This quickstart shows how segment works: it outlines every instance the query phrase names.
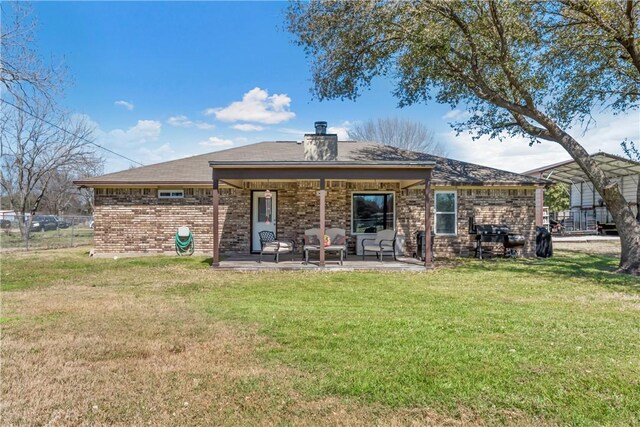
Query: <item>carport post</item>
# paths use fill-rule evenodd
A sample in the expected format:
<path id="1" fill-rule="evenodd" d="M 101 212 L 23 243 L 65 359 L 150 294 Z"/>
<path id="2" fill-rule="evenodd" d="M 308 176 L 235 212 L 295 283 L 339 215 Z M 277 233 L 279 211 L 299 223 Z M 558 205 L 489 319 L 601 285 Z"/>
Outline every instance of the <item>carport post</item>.
<path id="1" fill-rule="evenodd" d="M 213 252 L 212 263 L 211 267 L 215 268 L 220 266 L 219 257 L 219 179 L 215 178 L 213 180 L 213 192 L 212 196 L 213 204 Z"/>

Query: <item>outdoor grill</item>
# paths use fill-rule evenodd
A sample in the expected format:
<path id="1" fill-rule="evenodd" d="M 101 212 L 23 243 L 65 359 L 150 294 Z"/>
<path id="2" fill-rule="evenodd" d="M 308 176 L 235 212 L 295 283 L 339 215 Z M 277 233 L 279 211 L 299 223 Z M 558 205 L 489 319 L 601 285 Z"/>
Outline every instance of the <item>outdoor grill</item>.
<path id="1" fill-rule="evenodd" d="M 473 217 L 470 217 L 469 224 L 469 234 L 476 234 L 476 247 L 475 252 L 477 257 L 483 259 L 483 253 L 490 253 L 490 250 L 482 246 L 483 243 L 491 243 L 502 244 L 503 248 L 503 255 L 506 257 L 516 257 L 520 248 L 524 247 L 525 243 L 525 237 L 511 232 L 510 227 L 504 224 L 475 224 Z"/>

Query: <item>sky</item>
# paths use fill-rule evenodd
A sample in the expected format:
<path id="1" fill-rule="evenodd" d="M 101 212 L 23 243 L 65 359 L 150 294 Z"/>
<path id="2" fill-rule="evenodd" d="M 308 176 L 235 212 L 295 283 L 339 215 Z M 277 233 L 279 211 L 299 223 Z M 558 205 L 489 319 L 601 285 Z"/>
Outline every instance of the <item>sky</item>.
<path id="1" fill-rule="evenodd" d="M 371 119 L 397 117 L 419 121 L 432 130 L 452 158 L 518 172 L 569 159 L 568 153 L 554 143 L 546 142 L 530 147 L 525 139 L 491 140 L 484 138 L 475 141 L 469 134 L 456 135 L 448 123 L 465 115 L 464 105 L 455 109 L 434 102 L 400 109 L 392 95 L 393 81 L 379 78 L 355 101 L 319 101 L 313 98 L 310 64 L 303 49 L 293 43 L 293 36 L 285 31 L 286 2 L 44 2 L 32 3 L 38 21 L 36 47 L 42 57 L 52 61 L 62 61 L 68 68 L 71 83 L 62 102 L 65 107 L 94 126 L 96 142 L 145 165 L 270 140 L 301 140 L 304 133 L 312 133 L 314 120 L 328 121 L 329 130 L 345 140 L 352 125 Z M 621 155 L 620 142 L 626 138 L 640 141 L 640 113 L 636 111 L 627 115 L 595 114 L 595 124 L 585 133 L 577 129 L 571 133 L 592 153 L 602 151 Z M 128 168 L 132 163 L 105 152 L 105 173 Z"/>

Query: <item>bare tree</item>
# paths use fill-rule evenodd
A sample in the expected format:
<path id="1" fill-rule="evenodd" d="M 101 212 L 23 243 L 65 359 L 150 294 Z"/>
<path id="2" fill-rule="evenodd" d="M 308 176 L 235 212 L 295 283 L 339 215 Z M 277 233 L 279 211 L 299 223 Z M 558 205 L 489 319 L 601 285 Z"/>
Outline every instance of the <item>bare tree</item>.
<path id="1" fill-rule="evenodd" d="M 81 165 L 93 164 L 97 159 L 91 139 L 92 129 L 82 118 L 72 118 L 67 114 L 57 112 L 50 103 L 45 101 L 39 103 L 31 101 L 31 112 L 21 108 L 17 109 L 4 103 L 0 108 L 0 143 L 2 151 L 0 167 L 0 185 L 6 194 L 12 209 L 24 219 L 27 212 L 35 213 L 41 200 L 58 173 L 64 170 L 72 170 Z M 20 221 L 20 227 L 23 237 L 27 240 L 29 231 L 29 221 Z"/>
<path id="2" fill-rule="evenodd" d="M 375 120 L 370 120 L 363 123 L 355 125 L 352 130 L 349 130 L 349 138 L 357 140 L 376 142 L 407 150 L 422 152 L 435 155 L 446 156 L 447 152 L 444 146 L 437 141 L 433 132 L 422 123 L 406 119 L 402 119 L 397 118 L 382 118 Z"/>
<path id="3" fill-rule="evenodd" d="M 66 69 L 62 64 L 53 65 L 44 63 L 38 55 L 34 47 L 36 21 L 33 16 L 31 6 L 27 3 L 17 2 L 3 2 L 0 6 L 0 11 L 2 15 L 0 37 L 0 84 L 2 88 L 2 99 L 11 98 L 30 109 L 30 99 L 39 99 L 39 104 L 44 100 L 51 102 L 62 90 Z"/>
<path id="4" fill-rule="evenodd" d="M 48 185 L 40 204 L 41 211 L 52 213 L 58 215 L 81 212 L 90 213 L 93 211 L 93 192 L 91 189 L 83 188 L 78 189 L 72 181 L 91 176 L 101 175 L 103 168 L 103 158 L 96 156 L 90 156 L 83 161 L 86 163 L 77 163 L 71 168 L 66 168 L 58 170 L 52 173 Z"/>
<path id="5" fill-rule="evenodd" d="M 69 176 L 99 163 L 92 139 L 92 129 L 83 118 L 74 118 L 57 107 L 56 98 L 63 93 L 66 68 L 61 65 L 52 65 L 41 60 L 35 48 L 35 35 L 36 21 L 28 4 L 17 2 L 6 2 L 1 5 L 2 18 L 0 38 L 0 88 L 2 95 L 0 109 L 0 188 L 9 205 L 20 217 L 20 230 L 26 241 L 29 237 L 30 217 L 25 221 L 27 212 L 35 213 L 45 195 L 58 206 L 68 203 L 68 196 L 71 191 Z"/>

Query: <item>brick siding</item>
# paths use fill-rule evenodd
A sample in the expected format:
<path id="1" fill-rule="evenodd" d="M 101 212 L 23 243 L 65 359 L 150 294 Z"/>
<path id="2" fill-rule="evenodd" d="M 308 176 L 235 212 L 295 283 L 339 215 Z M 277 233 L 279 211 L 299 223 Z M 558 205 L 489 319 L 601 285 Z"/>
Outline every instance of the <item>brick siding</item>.
<path id="1" fill-rule="evenodd" d="M 212 190 L 203 188 L 184 188 L 185 197 L 178 199 L 158 199 L 156 188 L 103 188 L 95 190 L 95 250 L 99 253 L 119 253 L 126 252 L 157 253 L 174 251 L 174 238 L 177 228 L 184 225 L 189 226 L 194 235 L 197 252 L 212 252 Z M 279 238 L 293 240 L 300 244 L 305 229 L 319 227 L 318 182 L 310 181 L 272 183 L 248 182 L 243 189 L 221 189 L 219 223 L 221 232 L 220 245 L 222 253 L 248 253 L 250 249 L 251 217 L 251 191 L 268 189 L 277 192 L 277 233 Z M 467 256 L 473 249 L 474 237 L 468 234 L 468 217 L 474 215 L 477 223 L 506 223 L 515 232 L 524 235 L 527 240 L 524 255 L 533 255 L 535 247 L 535 190 L 531 188 L 508 189 L 483 187 L 470 189 L 450 189 L 457 191 L 457 236 L 437 236 L 435 242 L 436 257 Z M 331 181 L 327 184 L 327 226 L 344 228 L 350 236 L 351 220 L 351 193 L 363 191 L 395 191 L 396 225 L 399 234 L 405 236 L 405 255 L 412 255 L 416 250 L 415 232 L 424 228 L 424 190 L 401 190 L 399 183 Z M 355 239 L 350 239 L 350 250 L 355 252 Z"/>

